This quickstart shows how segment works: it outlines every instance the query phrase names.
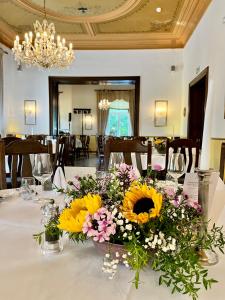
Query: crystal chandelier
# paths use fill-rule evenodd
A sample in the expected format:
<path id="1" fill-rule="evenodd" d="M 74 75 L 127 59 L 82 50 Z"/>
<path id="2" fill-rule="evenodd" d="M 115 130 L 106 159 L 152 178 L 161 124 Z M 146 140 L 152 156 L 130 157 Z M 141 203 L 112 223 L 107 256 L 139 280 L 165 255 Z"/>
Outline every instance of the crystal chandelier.
<path id="1" fill-rule="evenodd" d="M 40 21 L 36 21 L 33 25 L 34 27 L 35 37 L 32 32 L 26 33 L 25 32 L 24 41 L 20 44 L 19 36 L 17 34 L 12 50 L 14 54 L 16 60 L 18 64 L 24 63 L 31 66 L 37 66 L 45 69 L 52 68 L 63 68 L 69 66 L 73 62 L 74 58 L 73 46 L 71 42 L 67 48 L 66 41 L 63 37 L 62 41 L 59 35 L 55 38 L 56 33 L 54 23 L 49 24 L 46 18 L 45 1 L 44 1 L 44 19 L 41 25 Z"/>
<path id="2" fill-rule="evenodd" d="M 98 105 L 99 109 L 102 110 L 108 110 L 110 106 L 111 102 L 110 103 L 107 99 L 104 99 L 100 100 L 100 101 Z"/>

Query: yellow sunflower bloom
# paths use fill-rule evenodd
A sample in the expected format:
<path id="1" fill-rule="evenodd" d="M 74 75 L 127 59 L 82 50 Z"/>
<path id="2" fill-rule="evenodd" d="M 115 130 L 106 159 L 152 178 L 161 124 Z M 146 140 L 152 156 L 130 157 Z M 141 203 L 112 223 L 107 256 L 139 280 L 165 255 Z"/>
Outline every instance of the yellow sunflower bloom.
<path id="1" fill-rule="evenodd" d="M 162 194 L 158 193 L 154 188 L 150 188 L 145 184 L 140 184 L 135 186 L 131 186 L 130 190 L 126 192 L 123 202 L 122 209 L 123 215 L 129 220 L 136 223 L 141 224 L 147 223 L 151 218 L 159 217 L 162 204 Z"/>
<path id="2" fill-rule="evenodd" d="M 93 195 L 89 194 L 80 199 L 76 199 L 71 202 L 71 204 L 70 208 L 68 208 L 64 209 L 59 218 L 59 223 L 58 228 L 69 232 L 77 232 L 77 233 L 82 231 L 83 224 L 88 213 L 93 214 L 100 208 L 102 204 L 100 195 Z"/>

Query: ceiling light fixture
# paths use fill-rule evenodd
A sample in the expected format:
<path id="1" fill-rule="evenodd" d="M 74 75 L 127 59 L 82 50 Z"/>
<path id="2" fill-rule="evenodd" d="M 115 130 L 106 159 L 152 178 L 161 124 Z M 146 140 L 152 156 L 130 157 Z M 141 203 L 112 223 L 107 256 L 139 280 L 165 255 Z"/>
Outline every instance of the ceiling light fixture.
<path id="1" fill-rule="evenodd" d="M 20 45 L 20 40 L 17 34 L 12 50 L 14 54 L 16 60 L 19 65 L 21 62 L 30 66 L 37 66 L 45 69 L 52 68 L 62 68 L 67 67 L 73 62 L 74 58 L 73 46 L 71 42 L 67 48 L 66 43 L 65 37 L 61 39 L 59 35 L 55 38 L 56 33 L 54 23 L 49 24 L 46 17 L 45 0 L 44 1 L 44 19 L 42 25 L 37 19 L 33 26 L 34 26 L 35 38 L 33 32 L 25 33 L 24 40 Z"/>
<path id="2" fill-rule="evenodd" d="M 111 102 L 108 101 L 108 99 L 104 99 L 100 100 L 100 101 L 98 105 L 99 109 L 102 110 L 108 110 L 110 106 Z"/>
<path id="3" fill-rule="evenodd" d="M 157 13 L 161 13 L 162 9 L 161 7 L 157 7 L 156 10 Z"/>

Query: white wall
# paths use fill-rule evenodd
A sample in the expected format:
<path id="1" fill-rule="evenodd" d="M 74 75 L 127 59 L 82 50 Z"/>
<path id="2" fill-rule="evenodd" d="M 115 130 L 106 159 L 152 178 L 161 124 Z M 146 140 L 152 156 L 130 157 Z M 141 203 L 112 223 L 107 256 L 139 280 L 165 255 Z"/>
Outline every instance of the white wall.
<path id="1" fill-rule="evenodd" d="M 7 133 L 12 132 L 26 133 L 31 132 L 32 128 L 24 125 L 23 104 L 24 99 L 37 99 L 37 125 L 33 127 L 34 133 L 49 133 L 49 114 L 48 91 L 48 76 L 141 76 L 140 103 L 140 135 L 172 135 L 173 127 L 176 135 L 180 135 L 180 130 L 182 75 L 182 50 L 168 50 L 140 50 L 118 51 L 76 51 L 76 60 L 69 69 L 60 71 L 42 71 L 31 68 L 24 68 L 22 72 L 16 71 L 16 65 L 10 55 L 4 57 L 4 72 L 5 78 L 4 87 L 5 95 L 4 99 L 5 103 L 6 129 Z M 167 99 L 169 103 L 168 127 L 154 127 L 154 101 L 157 99 Z M 170 65 L 175 65 L 178 69 L 174 72 L 170 71 Z"/>
<path id="2" fill-rule="evenodd" d="M 73 93 L 71 85 L 59 85 L 59 126 L 59 130 L 69 132 L 69 123 L 68 119 L 69 117 L 69 113 L 72 113 L 72 93 Z"/>
<path id="3" fill-rule="evenodd" d="M 212 109 L 210 115 L 206 120 L 206 126 L 210 125 L 209 131 L 207 133 L 209 137 L 220 138 L 224 138 L 225 136 L 224 102 L 225 92 L 225 24 L 222 22 L 225 15 L 225 0 L 214 0 L 211 4 L 185 48 L 184 51 L 184 69 L 183 100 L 183 107 L 188 107 L 188 84 L 197 76 L 196 69 L 200 66 L 200 71 L 204 70 L 209 65 L 209 80 L 212 98 L 207 100 L 212 101 Z M 182 132 L 185 136 L 187 128 L 187 117 L 182 120 Z"/>
<path id="4" fill-rule="evenodd" d="M 85 118 L 84 116 L 83 125 L 83 133 L 89 135 L 96 135 L 97 133 L 97 112 L 96 95 L 96 91 L 95 93 L 96 86 L 92 85 L 74 85 L 72 88 L 73 91 L 72 96 L 72 104 L 73 108 L 87 108 L 91 109 L 92 123 L 92 130 L 86 130 L 85 127 Z M 72 132 L 75 134 L 81 134 L 82 128 L 82 120 L 81 122 L 82 115 L 72 114 Z"/>

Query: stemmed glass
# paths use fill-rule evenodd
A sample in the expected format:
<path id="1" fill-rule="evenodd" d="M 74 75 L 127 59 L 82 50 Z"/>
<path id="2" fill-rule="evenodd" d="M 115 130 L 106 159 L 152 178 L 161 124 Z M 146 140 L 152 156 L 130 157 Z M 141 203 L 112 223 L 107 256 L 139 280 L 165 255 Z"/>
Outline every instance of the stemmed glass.
<path id="1" fill-rule="evenodd" d="M 45 182 L 50 180 L 53 172 L 52 167 L 51 161 L 50 154 L 44 153 L 40 153 L 42 154 L 35 154 L 33 158 L 32 171 L 34 179 L 35 178 L 39 181 L 40 181 L 43 189 L 44 185 Z"/>
<path id="2" fill-rule="evenodd" d="M 177 189 L 178 186 L 178 178 L 180 178 L 185 172 L 185 166 L 184 155 L 180 153 L 174 153 L 170 155 L 169 160 L 168 167 L 168 171 L 169 175 L 173 177 L 175 181 L 175 185 Z"/>
<path id="3" fill-rule="evenodd" d="M 124 157 L 123 152 L 112 152 L 110 155 L 109 164 L 108 169 L 112 169 L 116 167 L 116 166 L 122 164 L 120 163 L 124 163 Z"/>

